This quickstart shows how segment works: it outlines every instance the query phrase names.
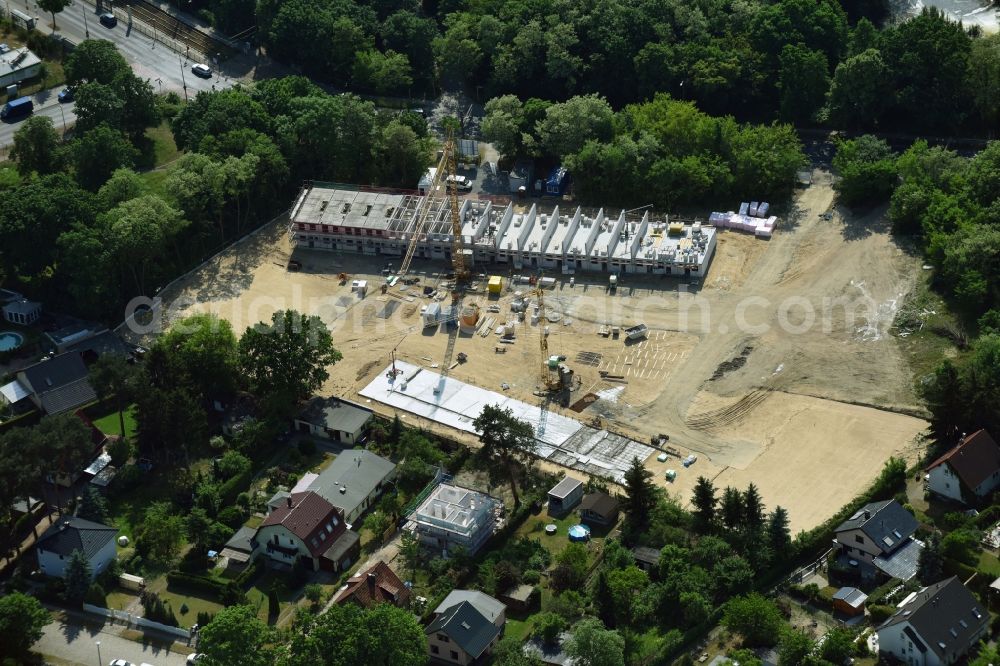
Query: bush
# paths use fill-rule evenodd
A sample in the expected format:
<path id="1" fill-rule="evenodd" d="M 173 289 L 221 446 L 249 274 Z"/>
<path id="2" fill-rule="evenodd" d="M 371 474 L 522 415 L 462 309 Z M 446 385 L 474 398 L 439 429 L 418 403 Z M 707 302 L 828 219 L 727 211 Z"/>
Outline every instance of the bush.
<path id="1" fill-rule="evenodd" d="M 895 607 L 888 605 L 868 605 L 868 609 L 871 619 L 874 624 L 879 624 L 883 622 L 896 611 Z"/>
<path id="2" fill-rule="evenodd" d="M 305 585 L 304 591 L 304 595 L 312 604 L 317 604 L 321 601 L 323 594 L 322 586 L 315 583 Z"/>
<path id="3" fill-rule="evenodd" d="M 237 576 L 234 581 L 237 585 L 241 587 L 246 585 L 252 581 L 266 569 L 266 564 L 263 556 L 258 556 L 241 572 Z"/>
<path id="4" fill-rule="evenodd" d="M 248 468 L 225 482 L 219 487 L 218 492 L 221 506 L 227 506 L 233 504 L 237 496 L 242 492 L 247 490 L 253 477 L 253 468 Z"/>
<path id="5" fill-rule="evenodd" d="M 537 614 L 533 621 L 533 634 L 541 639 L 543 642 L 551 644 L 555 642 L 560 634 L 567 629 L 567 623 L 565 619 L 557 614 L 549 612 Z"/>
<path id="6" fill-rule="evenodd" d="M 309 438 L 303 438 L 299 440 L 297 447 L 299 452 L 304 456 L 311 456 L 316 453 L 317 449 L 315 442 Z"/>
<path id="7" fill-rule="evenodd" d="M 95 606 L 106 607 L 106 595 L 105 591 L 101 585 L 95 582 L 91 584 L 84 598 L 84 602 Z"/>
<path id="8" fill-rule="evenodd" d="M 534 585 L 538 584 L 540 580 L 541 576 L 539 571 L 531 569 L 523 572 L 522 579 L 525 584 Z"/>
<path id="9" fill-rule="evenodd" d="M 246 456 L 236 451 L 231 450 L 225 453 L 217 462 L 217 468 L 220 479 L 227 480 L 247 471 L 252 467 L 252 463 Z"/>
<path id="10" fill-rule="evenodd" d="M 210 623 L 215 614 L 210 613 L 207 611 L 199 611 L 197 615 L 196 622 L 199 627 L 203 627 Z"/>
<path id="11" fill-rule="evenodd" d="M 227 506 L 218 513 L 218 521 L 230 528 L 237 529 L 244 523 L 244 512 L 239 508 L 235 506 Z"/>
<path id="12" fill-rule="evenodd" d="M 976 518 L 976 526 L 982 530 L 992 527 L 994 523 L 1000 521 L 1000 505 L 994 504 L 984 509 Z"/>
<path id="13" fill-rule="evenodd" d="M 209 596 L 226 605 L 233 605 L 241 603 L 245 600 L 245 596 L 236 581 L 225 582 L 208 576 L 200 576 L 178 571 L 172 571 L 167 574 L 168 585 L 184 588 L 197 593 Z"/>

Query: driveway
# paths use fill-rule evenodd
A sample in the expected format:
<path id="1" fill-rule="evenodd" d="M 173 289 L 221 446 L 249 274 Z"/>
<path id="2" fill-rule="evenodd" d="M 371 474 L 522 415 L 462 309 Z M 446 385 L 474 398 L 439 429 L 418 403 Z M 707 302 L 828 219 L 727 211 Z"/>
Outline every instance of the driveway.
<path id="1" fill-rule="evenodd" d="M 114 659 L 123 658 L 135 664 L 147 663 L 156 666 L 185 666 L 186 658 L 190 651 L 173 644 L 139 636 L 139 640 L 134 641 L 122 636 L 124 627 L 107 624 L 101 625 L 99 621 L 84 623 L 75 616 L 60 615 L 60 619 L 56 619 L 44 628 L 42 637 L 33 647 L 34 651 L 61 664 L 88 666 L 106 664 Z M 99 662 L 97 641 L 100 641 L 100 660 Z"/>

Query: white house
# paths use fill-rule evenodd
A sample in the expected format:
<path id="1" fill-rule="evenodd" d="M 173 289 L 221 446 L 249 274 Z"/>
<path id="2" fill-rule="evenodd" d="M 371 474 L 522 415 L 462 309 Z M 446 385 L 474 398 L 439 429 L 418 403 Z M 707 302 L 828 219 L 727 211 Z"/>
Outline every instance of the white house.
<path id="1" fill-rule="evenodd" d="M 258 528 L 250 543 L 252 550 L 251 560 L 262 554 L 275 562 L 292 566 L 299 560 L 314 570 L 340 571 L 347 568 L 357 557 L 359 540 L 358 533 L 346 529 L 342 510 L 338 509 L 314 492 L 296 492 L 284 498 L 284 502 L 272 507 L 271 511 Z"/>
<path id="2" fill-rule="evenodd" d="M 379 497 L 396 476 L 396 465 L 391 461 L 364 449 L 349 449 L 344 451 L 325 469 L 317 475 L 304 475 L 297 487 L 304 486 L 303 490 L 310 490 L 317 493 L 333 505 L 343 510 L 347 524 L 354 524 L 362 513 L 375 504 Z"/>
<path id="3" fill-rule="evenodd" d="M 26 326 L 35 323 L 41 315 L 42 304 L 22 298 L 2 306 L 2 312 L 4 320 L 12 323 Z"/>
<path id="4" fill-rule="evenodd" d="M 316 397 L 311 400 L 309 404 L 295 419 L 295 429 L 321 438 L 348 445 L 355 445 L 363 440 L 373 416 L 372 410 L 338 398 L 325 398 Z"/>
<path id="5" fill-rule="evenodd" d="M 36 548 L 40 570 L 46 575 L 61 578 L 65 576 L 65 569 L 74 551 L 80 551 L 89 561 L 92 573 L 95 577 L 106 569 L 111 562 L 116 559 L 116 546 L 115 541 L 118 529 L 72 516 L 62 518 L 48 529 L 38 541 Z"/>
<path id="6" fill-rule="evenodd" d="M 985 497 L 1000 485 L 1000 448 L 987 431 L 983 429 L 962 438 L 959 444 L 936 460 L 927 469 L 929 490 L 943 497 L 968 504 L 973 504 Z"/>
<path id="7" fill-rule="evenodd" d="M 878 628 L 879 651 L 882 656 L 889 655 L 909 666 L 943 666 L 956 663 L 986 634 L 989 623 L 989 613 L 955 576 L 909 595 L 898 607 L 897 611 Z"/>

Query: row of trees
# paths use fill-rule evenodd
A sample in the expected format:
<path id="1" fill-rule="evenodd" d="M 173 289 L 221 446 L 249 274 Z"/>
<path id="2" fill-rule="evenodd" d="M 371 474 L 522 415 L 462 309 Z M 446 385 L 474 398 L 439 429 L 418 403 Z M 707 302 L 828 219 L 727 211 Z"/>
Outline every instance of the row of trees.
<path id="1" fill-rule="evenodd" d="M 790 125 L 739 125 L 732 117 L 713 117 L 698 110 L 692 102 L 677 101 L 666 94 L 657 94 L 652 101 L 631 105 L 616 113 L 605 99 L 596 95 L 578 96 L 557 104 L 534 98 L 523 102 L 512 94 L 489 100 L 482 128 L 484 138 L 495 143 L 502 154 L 509 156 L 528 154 L 552 156 L 562 161 L 573 173 L 576 193 L 583 199 L 595 203 L 627 206 L 639 201 L 650 202 L 661 209 L 713 200 L 733 199 L 752 191 L 756 196 L 778 198 L 789 194 L 794 184 L 796 172 L 806 163 L 800 142 Z"/>

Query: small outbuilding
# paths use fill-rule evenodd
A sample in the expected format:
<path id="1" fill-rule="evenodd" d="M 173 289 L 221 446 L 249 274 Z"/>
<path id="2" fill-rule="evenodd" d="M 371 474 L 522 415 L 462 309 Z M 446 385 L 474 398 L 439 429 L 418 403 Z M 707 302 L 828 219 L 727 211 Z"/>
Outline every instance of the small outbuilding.
<path id="1" fill-rule="evenodd" d="M 43 304 L 22 298 L 6 304 L 2 308 L 3 318 L 8 322 L 25 326 L 33 324 L 40 318 Z"/>
<path id="2" fill-rule="evenodd" d="M 41 59 L 26 47 L 22 47 L 0 54 L 0 86 L 6 86 L 36 77 L 41 73 Z"/>
<path id="3" fill-rule="evenodd" d="M 339 443 L 352 445 L 363 442 L 372 418 L 372 410 L 335 397 L 329 398 L 317 397 L 312 399 L 306 408 L 295 418 L 295 427 L 298 432 L 306 433 Z"/>
<path id="4" fill-rule="evenodd" d="M 862 615 L 865 613 L 865 604 L 867 599 L 867 595 L 859 589 L 852 587 L 842 587 L 833 595 L 832 600 L 833 607 L 835 611 L 851 617 Z"/>
<path id="5" fill-rule="evenodd" d="M 618 520 L 619 504 L 617 500 L 605 492 L 596 492 L 585 495 L 580 506 L 581 522 L 589 525 L 604 526 L 611 526 Z"/>
<path id="6" fill-rule="evenodd" d="M 500 596 L 500 601 L 504 603 L 508 608 L 518 612 L 528 612 L 537 604 L 538 598 L 535 587 L 527 584 L 520 584 L 508 590 Z"/>
<path id="7" fill-rule="evenodd" d="M 636 546 L 632 551 L 636 566 L 644 571 L 648 572 L 656 570 L 659 564 L 660 555 L 660 551 L 655 548 L 640 546 Z"/>
<path id="8" fill-rule="evenodd" d="M 548 492 L 548 514 L 554 516 L 560 516 L 564 515 L 573 509 L 582 500 L 584 489 L 584 485 L 580 480 L 567 476 L 562 479 L 559 483 Z"/>

